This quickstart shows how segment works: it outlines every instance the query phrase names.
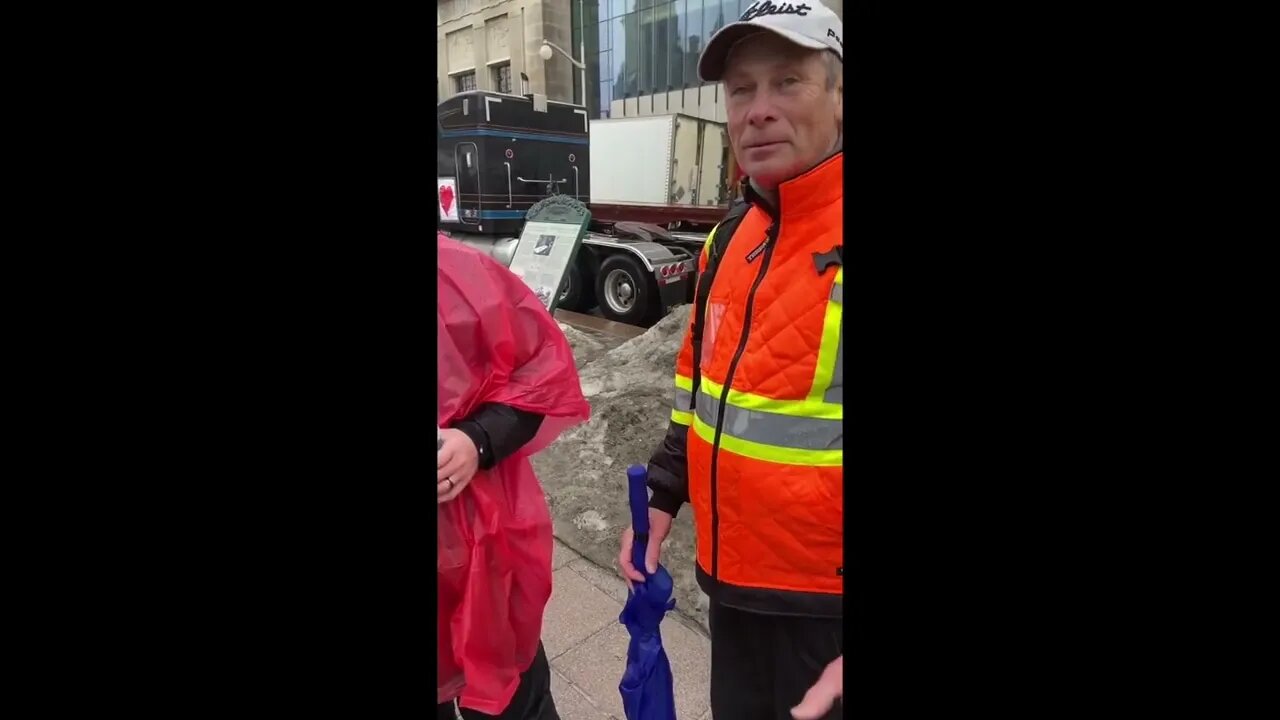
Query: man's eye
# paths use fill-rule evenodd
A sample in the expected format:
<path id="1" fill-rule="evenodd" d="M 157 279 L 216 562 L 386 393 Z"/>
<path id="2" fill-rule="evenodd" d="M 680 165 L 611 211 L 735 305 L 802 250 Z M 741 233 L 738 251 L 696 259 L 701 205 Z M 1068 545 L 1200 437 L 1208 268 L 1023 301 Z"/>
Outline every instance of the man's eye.
<path id="1" fill-rule="evenodd" d="M 747 89 L 745 86 L 736 86 L 732 87 L 730 91 L 731 95 L 739 95 L 745 93 Z"/>
<path id="2" fill-rule="evenodd" d="M 790 86 L 795 84 L 799 82 L 799 79 L 795 77 L 788 77 L 783 79 L 782 84 L 784 86 Z"/>

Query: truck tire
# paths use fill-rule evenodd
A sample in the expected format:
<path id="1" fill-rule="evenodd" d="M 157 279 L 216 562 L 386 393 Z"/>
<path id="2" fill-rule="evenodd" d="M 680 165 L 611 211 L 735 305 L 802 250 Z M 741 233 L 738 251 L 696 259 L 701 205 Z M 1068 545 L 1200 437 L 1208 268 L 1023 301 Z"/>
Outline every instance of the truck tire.
<path id="1" fill-rule="evenodd" d="M 627 253 L 620 253 L 607 258 L 602 264 L 596 279 L 595 288 L 601 314 L 607 319 L 623 323 L 648 327 L 663 315 L 663 309 L 655 279 L 639 260 Z"/>
<path id="2" fill-rule="evenodd" d="M 593 288 L 588 285 L 581 270 L 581 261 L 576 261 L 569 267 L 560 289 L 561 294 L 556 307 L 577 312 L 585 312 L 595 305 Z"/>

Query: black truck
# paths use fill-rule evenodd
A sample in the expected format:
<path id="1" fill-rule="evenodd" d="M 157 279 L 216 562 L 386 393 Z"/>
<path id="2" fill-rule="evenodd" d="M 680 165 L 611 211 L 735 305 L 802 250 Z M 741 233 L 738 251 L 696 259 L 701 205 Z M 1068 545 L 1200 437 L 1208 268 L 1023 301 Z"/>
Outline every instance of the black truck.
<path id="1" fill-rule="evenodd" d="M 451 236 L 483 251 L 509 265 L 529 208 L 550 194 L 565 194 L 590 206 L 589 120 L 585 108 L 528 95 L 521 96 L 485 91 L 472 91 L 455 95 L 438 104 L 437 209 L 439 228 Z M 585 312 L 598 305 L 602 315 L 611 320 L 647 326 L 663 316 L 669 307 L 687 301 L 696 265 L 696 246 L 652 224 L 619 222 L 610 227 L 611 234 L 589 231 L 561 289 L 559 307 Z"/>

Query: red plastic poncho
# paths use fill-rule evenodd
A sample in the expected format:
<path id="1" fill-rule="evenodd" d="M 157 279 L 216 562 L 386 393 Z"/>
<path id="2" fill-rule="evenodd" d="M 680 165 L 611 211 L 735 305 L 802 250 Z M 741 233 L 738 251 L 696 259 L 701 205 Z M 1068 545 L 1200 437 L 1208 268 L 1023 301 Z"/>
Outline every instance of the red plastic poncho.
<path id="1" fill-rule="evenodd" d="M 442 235 L 437 237 L 439 266 L 438 317 L 438 426 L 447 428 L 485 402 L 500 403 L 546 416 L 536 437 L 513 456 L 478 474 L 455 500 L 438 506 L 438 704 L 458 698 L 461 706 L 496 716 L 506 709 L 519 683 L 519 674 L 530 667 L 539 643 L 544 609 L 551 593 L 552 524 L 545 498 L 528 458 L 551 442 L 563 429 L 586 420 L 590 409 L 583 396 L 572 352 L 559 326 L 523 281 L 484 255 Z"/>

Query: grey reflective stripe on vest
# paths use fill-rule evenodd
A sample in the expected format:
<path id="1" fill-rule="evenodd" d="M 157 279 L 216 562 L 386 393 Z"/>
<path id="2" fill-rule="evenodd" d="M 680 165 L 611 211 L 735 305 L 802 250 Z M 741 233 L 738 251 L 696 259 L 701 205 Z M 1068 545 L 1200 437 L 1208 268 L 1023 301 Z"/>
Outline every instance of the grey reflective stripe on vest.
<path id="1" fill-rule="evenodd" d="M 824 394 L 824 401 L 830 403 L 843 404 L 843 317 L 842 314 L 833 371 L 830 385 Z M 843 304 L 843 284 L 834 284 L 831 291 L 831 301 Z"/>
<path id="2" fill-rule="evenodd" d="M 678 387 L 675 389 L 674 404 L 675 411 L 688 412 L 693 409 L 692 400 L 692 393 L 683 389 Z"/>
<path id="3" fill-rule="evenodd" d="M 843 421 L 792 416 L 745 409 L 726 404 L 723 433 L 739 439 L 771 446 L 807 450 L 843 450 Z M 715 428 L 719 405 L 719 399 L 703 391 L 699 391 L 699 400 L 696 407 L 696 414 L 701 421 L 710 427 Z"/>
<path id="4" fill-rule="evenodd" d="M 834 362 L 835 364 L 830 385 L 824 394 L 824 401 L 830 403 L 843 405 L 843 324 L 841 323 L 837 348 Z"/>

